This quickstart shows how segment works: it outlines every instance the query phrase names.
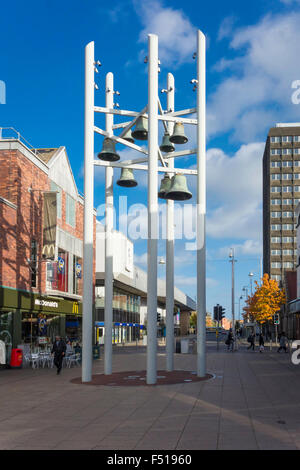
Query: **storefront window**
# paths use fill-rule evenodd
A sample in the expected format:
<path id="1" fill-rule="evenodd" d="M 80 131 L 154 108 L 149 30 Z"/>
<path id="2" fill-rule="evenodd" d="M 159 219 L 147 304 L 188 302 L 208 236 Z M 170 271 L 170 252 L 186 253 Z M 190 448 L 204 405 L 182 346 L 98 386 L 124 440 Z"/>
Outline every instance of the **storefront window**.
<path id="1" fill-rule="evenodd" d="M 60 316 L 56 315 L 23 313 L 22 318 L 22 342 L 29 347 L 27 349 L 33 352 L 39 349 L 46 349 L 51 346 L 55 336 L 61 334 L 60 329 Z"/>

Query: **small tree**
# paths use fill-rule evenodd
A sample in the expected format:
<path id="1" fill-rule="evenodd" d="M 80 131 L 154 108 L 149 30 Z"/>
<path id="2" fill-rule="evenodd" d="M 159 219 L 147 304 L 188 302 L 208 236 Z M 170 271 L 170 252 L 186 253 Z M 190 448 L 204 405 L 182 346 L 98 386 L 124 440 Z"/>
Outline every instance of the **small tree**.
<path id="1" fill-rule="evenodd" d="M 261 324 L 273 320 L 274 314 L 279 311 L 281 306 L 285 303 L 286 299 L 284 290 L 280 289 L 276 281 L 269 278 L 268 274 L 264 274 L 261 285 L 260 286 L 256 280 L 255 283 L 256 287 L 253 295 L 248 297 L 246 301 L 247 306 L 243 308 L 245 312 L 244 317 L 250 316 L 251 319 Z"/>

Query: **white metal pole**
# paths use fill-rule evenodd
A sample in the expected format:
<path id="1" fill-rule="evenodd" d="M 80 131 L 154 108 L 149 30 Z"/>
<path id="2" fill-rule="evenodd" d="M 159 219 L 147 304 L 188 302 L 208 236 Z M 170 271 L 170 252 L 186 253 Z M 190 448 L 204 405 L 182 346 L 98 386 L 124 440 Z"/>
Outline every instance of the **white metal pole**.
<path id="1" fill-rule="evenodd" d="M 94 168 L 93 164 L 94 156 L 94 42 L 90 42 L 85 49 L 85 113 L 84 136 L 84 229 L 83 252 L 83 323 L 82 346 L 82 382 L 90 382 L 92 379 L 92 347 L 93 325 L 93 246 L 93 209 L 94 187 Z"/>
<path id="2" fill-rule="evenodd" d="M 106 376 L 112 374 L 112 335 L 113 313 L 113 220 L 114 216 L 113 185 L 113 167 L 106 167 L 105 180 L 105 207 L 106 211 L 105 222 L 105 302 L 104 319 L 105 323 L 104 354 L 104 372 Z M 113 107 L 113 91 L 114 85 L 112 72 L 106 75 L 106 107 L 112 109 Z M 111 136 L 113 127 L 113 114 L 106 114 L 106 130 Z"/>
<path id="3" fill-rule="evenodd" d="M 232 249 L 232 256 L 231 260 L 232 264 L 232 324 L 233 342 L 233 348 L 235 349 L 236 342 L 235 329 L 235 305 L 234 298 L 235 300 L 234 287 L 234 265 L 235 261 L 234 254 L 234 249 Z"/>
<path id="4" fill-rule="evenodd" d="M 174 367 L 174 362 L 173 358 L 174 352 L 174 201 L 170 200 L 167 200 L 167 204 L 166 231 L 167 235 L 166 246 L 166 371 L 172 371 Z M 175 86 L 174 77 L 170 72 L 167 77 L 167 112 L 175 112 L 174 106 Z M 172 122 L 169 121 L 167 125 L 169 134 L 172 135 L 174 126 Z M 174 168 L 174 159 L 169 159 L 168 164 L 168 168 Z"/>
<path id="5" fill-rule="evenodd" d="M 206 374 L 206 237 L 205 233 L 206 229 L 206 137 L 206 40 L 204 34 L 198 29 L 197 38 L 197 78 L 198 82 L 197 91 L 197 118 L 198 122 L 197 127 L 197 202 L 197 375 L 204 378 Z"/>
<path id="6" fill-rule="evenodd" d="M 157 168 L 158 164 L 157 160 L 158 144 L 158 102 L 158 36 L 149 33 L 148 38 L 148 118 L 149 122 L 148 151 L 149 152 L 148 159 L 149 163 L 148 170 L 148 229 L 147 292 L 147 384 L 155 384 L 157 380 L 157 360 L 156 356 L 157 352 L 157 261 L 158 227 L 158 185 Z"/>

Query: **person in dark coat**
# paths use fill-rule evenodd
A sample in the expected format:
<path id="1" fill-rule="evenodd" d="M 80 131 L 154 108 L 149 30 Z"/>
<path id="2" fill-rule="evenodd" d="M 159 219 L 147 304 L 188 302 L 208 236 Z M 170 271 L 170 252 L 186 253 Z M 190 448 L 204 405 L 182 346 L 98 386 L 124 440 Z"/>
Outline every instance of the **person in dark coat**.
<path id="1" fill-rule="evenodd" d="M 259 349 L 261 353 L 263 352 L 264 348 L 264 339 L 262 333 L 260 333 L 259 338 Z"/>
<path id="2" fill-rule="evenodd" d="M 254 352 L 255 342 L 255 337 L 253 333 L 248 337 L 248 342 L 250 343 L 249 347 L 247 349 L 253 348 L 252 349 Z"/>
<path id="3" fill-rule="evenodd" d="M 66 345 L 65 341 L 62 340 L 60 336 L 56 336 L 56 339 L 53 345 L 51 353 L 54 354 L 54 363 L 57 368 L 57 375 L 59 375 L 61 371 L 62 367 L 63 358 L 64 358 L 66 351 Z"/>

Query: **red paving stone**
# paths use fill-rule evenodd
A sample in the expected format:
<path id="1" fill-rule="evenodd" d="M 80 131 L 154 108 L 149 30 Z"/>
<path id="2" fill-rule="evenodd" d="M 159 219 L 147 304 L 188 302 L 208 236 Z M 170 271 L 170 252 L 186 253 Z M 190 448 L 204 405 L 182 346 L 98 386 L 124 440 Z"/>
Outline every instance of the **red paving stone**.
<path id="1" fill-rule="evenodd" d="M 92 376 L 92 382 L 82 382 L 81 376 L 71 380 L 71 383 L 77 384 L 90 385 L 120 386 L 146 386 L 167 385 L 196 382 L 205 381 L 213 378 L 213 374 L 206 374 L 206 377 L 201 378 L 196 375 L 196 372 L 192 371 L 176 370 L 169 372 L 162 370 L 157 371 L 157 383 L 154 385 L 148 385 L 146 382 L 146 371 L 129 371 L 112 373 L 111 375 L 98 374 Z"/>

